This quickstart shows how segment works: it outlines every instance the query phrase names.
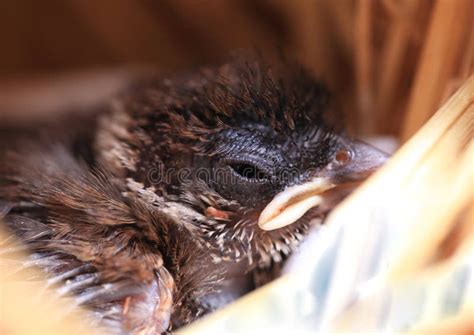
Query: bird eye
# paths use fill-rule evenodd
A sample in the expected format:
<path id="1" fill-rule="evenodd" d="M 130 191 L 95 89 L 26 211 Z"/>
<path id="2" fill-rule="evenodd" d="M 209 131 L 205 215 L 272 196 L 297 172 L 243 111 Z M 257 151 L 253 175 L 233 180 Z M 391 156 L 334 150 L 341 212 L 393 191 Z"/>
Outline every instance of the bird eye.
<path id="1" fill-rule="evenodd" d="M 260 169 L 256 166 L 250 164 L 244 163 L 239 163 L 237 164 L 229 164 L 230 168 L 237 174 L 244 178 L 249 179 L 258 180 L 260 181 L 269 180 L 269 176 L 267 173 Z"/>
<path id="2" fill-rule="evenodd" d="M 271 160 L 267 160 L 263 157 L 241 155 L 238 157 L 226 157 L 217 161 L 213 169 L 211 185 L 217 193 L 227 199 L 236 200 L 239 204 L 249 206 L 255 206 L 259 204 L 263 201 L 267 201 L 273 195 L 273 191 L 278 185 L 278 179 L 274 176 L 271 164 Z"/>

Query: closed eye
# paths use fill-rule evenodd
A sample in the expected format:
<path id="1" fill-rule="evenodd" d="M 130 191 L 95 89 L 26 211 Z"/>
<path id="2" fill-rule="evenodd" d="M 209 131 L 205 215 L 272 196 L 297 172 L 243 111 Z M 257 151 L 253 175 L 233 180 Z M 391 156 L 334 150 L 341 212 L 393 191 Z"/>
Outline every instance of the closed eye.
<path id="1" fill-rule="evenodd" d="M 244 178 L 259 181 L 267 181 L 271 178 L 270 177 L 267 173 L 256 166 L 250 164 L 244 163 L 235 163 L 233 164 L 229 164 L 230 168 L 237 174 Z"/>

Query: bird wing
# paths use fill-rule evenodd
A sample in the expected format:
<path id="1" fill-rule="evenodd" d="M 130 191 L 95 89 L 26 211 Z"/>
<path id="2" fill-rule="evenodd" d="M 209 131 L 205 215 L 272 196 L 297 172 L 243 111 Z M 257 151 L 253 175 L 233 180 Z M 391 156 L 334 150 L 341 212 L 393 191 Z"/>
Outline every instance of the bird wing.
<path id="1" fill-rule="evenodd" d="M 160 234 L 154 225 L 160 225 L 145 206 L 131 199 L 124 199 L 122 185 L 111 176 L 100 170 L 92 171 L 81 165 L 68 150 L 59 145 L 38 148 L 32 144 L 27 150 L 8 155 L 0 169 L 0 220 L 23 243 L 20 247 L 9 238 L 0 242 L 0 254 L 11 261 L 8 267 L 12 271 L 26 271 L 31 267 L 40 267 L 48 276 L 48 285 L 55 286 L 59 295 L 73 295 L 76 306 L 83 306 L 93 311 L 91 321 L 106 326 L 109 330 L 158 333 L 168 330 L 173 303 L 174 280 L 164 265 L 160 245 Z M 25 260 L 7 256 L 27 247 L 29 255 Z"/>

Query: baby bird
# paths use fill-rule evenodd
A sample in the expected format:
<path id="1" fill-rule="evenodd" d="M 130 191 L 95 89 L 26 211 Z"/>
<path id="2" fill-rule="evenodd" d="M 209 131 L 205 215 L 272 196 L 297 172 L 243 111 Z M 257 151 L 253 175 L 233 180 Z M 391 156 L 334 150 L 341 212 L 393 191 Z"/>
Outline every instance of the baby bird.
<path id="1" fill-rule="evenodd" d="M 187 75 L 168 78 L 147 78 L 135 83 L 87 120 L 71 121 L 4 137 L 8 150 L 2 148 L 0 170 L 0 220 L 29 250 L 29 260 L 21 268 L 33 264 L 43 269 L 60 294 L 73 296 L 77 304 L 91 311 L 91 320 L 111 332 L 153 334 L 174 330 L 220 307 L 273 278 L 285 260 L 297 247 L 311 227 L 320 223 L 329 210 L 354 186 L 383 163 L 387 156 L 370 146 L 347 137 L 328 122 L 332 112 L 328 91 L 303 69 L 295 65 L 270 67 L 261 60 L 234 60 L 216 68 L 207 67 Z M 0 248 L 4 252 L 9 249 L 6 241 Z"/>

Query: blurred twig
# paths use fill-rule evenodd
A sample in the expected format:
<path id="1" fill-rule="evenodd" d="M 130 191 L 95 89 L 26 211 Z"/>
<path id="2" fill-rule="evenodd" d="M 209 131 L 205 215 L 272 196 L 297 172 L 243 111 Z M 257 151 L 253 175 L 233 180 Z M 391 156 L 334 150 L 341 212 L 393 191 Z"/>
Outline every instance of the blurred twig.
<path id="1" fill-rule="evenodd" d="M 461 65 L 460 61 L 465 51 L 466 42 L 474 33 L 474 2 L 470 0 L 458 0 L 454 1 L 437 1 L 432 14 L 429 28 L 419 63 L 408 106 L 402 134 L 404 140 L 408 139 L 434 112 L 441 101 L 445 89 L 451 78 L 455 76 L 457 68 Z"/>

